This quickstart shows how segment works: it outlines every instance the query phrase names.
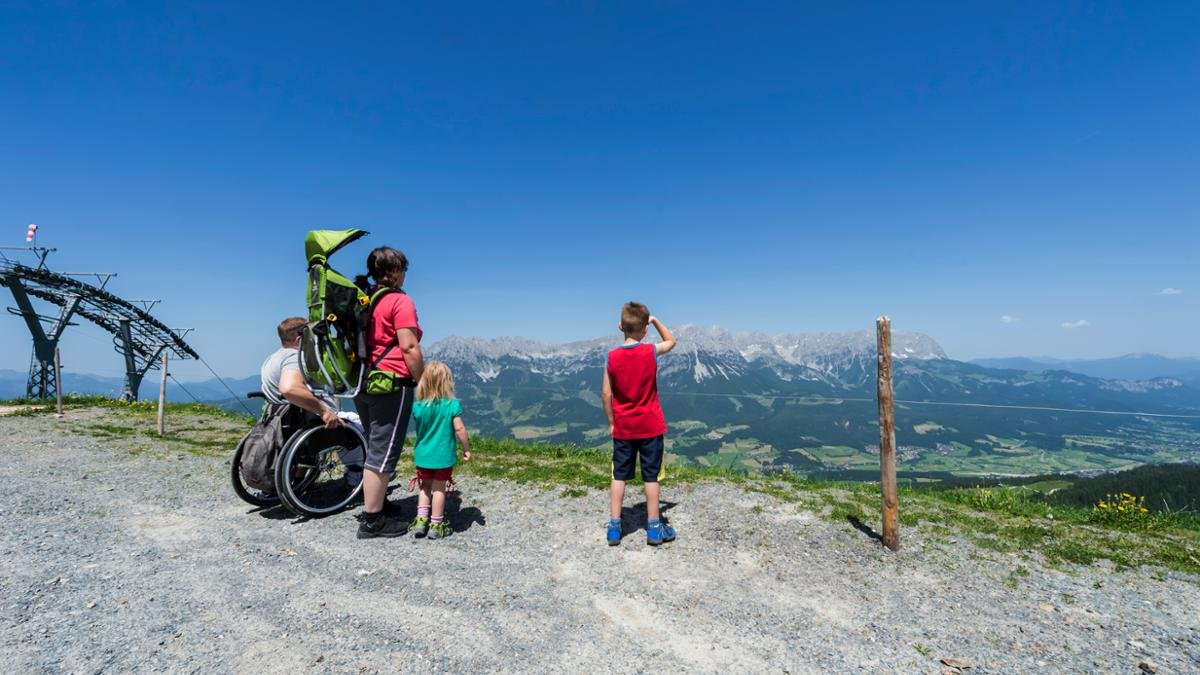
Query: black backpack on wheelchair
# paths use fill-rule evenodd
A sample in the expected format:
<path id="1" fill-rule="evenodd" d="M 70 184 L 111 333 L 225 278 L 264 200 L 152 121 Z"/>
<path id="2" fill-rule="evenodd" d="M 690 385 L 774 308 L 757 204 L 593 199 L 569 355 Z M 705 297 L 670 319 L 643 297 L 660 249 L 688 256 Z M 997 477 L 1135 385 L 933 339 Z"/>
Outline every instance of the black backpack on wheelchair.
<path id="1" fill-rule="evenodd" d="M 242 442 L 239 466 L 242 481 L 245 485 L 268 495 L 276 494 L 275 471 L 277 458 L 288 439 L 299 430 L 312 424 L 313 416 L 308 412 L 285 401 L 281 403 L 267 403 L 257 422 Z"/>

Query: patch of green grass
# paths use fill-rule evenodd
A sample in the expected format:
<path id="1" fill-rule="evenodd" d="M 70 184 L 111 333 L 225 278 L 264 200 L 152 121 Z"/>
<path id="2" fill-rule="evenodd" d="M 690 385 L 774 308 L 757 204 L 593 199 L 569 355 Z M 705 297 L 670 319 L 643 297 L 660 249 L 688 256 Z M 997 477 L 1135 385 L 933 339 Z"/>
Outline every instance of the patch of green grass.
<path id="1" fill-rule="evenodd" d="M 1001 538 L 1013 542 L 1018 550 L 1028 550 L 1033 549 L 1042 544 L 1053 533 L 1050 528 L 1038 524 L 1024 523 L 1001 527 L 998 533 Z"/>
<path id="2" fill-rule="evenodd" d="M 1013 550 L 1010 542 L 992 537 L 988 536 L 976 536 L 971 538 L 976 546 L 983 549 L 1006 553 L 1012 552 Z"/>
<path id="3" fill-rule="evenodd" d="M 99 396 L 65 396 L 64 407 L 67 417 L 59 422 L 71 431 L 112 441 L 115 449 L 137 454 L 155 448 L 165 451 L 182 451 L 192 454 L 218 456 L 231 454 L 236 444 L 252 425 L 255 418 L 226 411 L 214 406 L 199 404 L 168 404 L 164 409 L 167 433 L 160 437 L 156 431 L 157 403 L 148 401 L 130 403 Z M 29 409 L 14 414 L 39 417 L 55 412 L 55 402 L 18 400 L 6 403 L 10 405 L 30 405 Z M 100 415 L 88 411 L 101 411 Z"/>
<path id="4" fill-rule="evenodd" d="M 1018 565 L 1003 579 L 1006 586 L 1012 589 L 1016 589 L 1019 585 L 1021 580 L 1029 576 L 1030 574 L 1028 568 Z"/>
<path id="5" fill-rule="evenodd" d="M 1041 550 L 1049 561 L 1054 562 L 1062 561 L 1082 565 L 1090 565 L 1100 558 L 1111 558 L 1102 550 L 1077 540 L 1067 538 L 1056 541 Z"/>
<path id="6" fill-rule="evenodd" d="M 157 401 L 151 400 L 128 402 L 100 395 L 91 395 L 68 394 L 63 397 L 64 410 L 73 409 L 103 408 L 121 413 L 146 413 L 157 414 Z M 209 404 L 168 402 L 164 405 L 165 415 L 196 414 L 208 418 L 219 418 L 240 421 L 249 420 L 251 424 L 257 416 L 244 413 L 235 413 Z M 13 415 L 37 415 L 55 412 L 56 402 L 52 399 L 38 399 L 18 398 L 0 401 L 0 405 L 11 406 L 31 406 L 35 410 L 14 412 Z M 250 410 L 255 410 L 256 404 L 249 403 Z"/>
<path id="7" fill-rule="evenodd" d="M 137 433 L 135 430 L 128 427 L 102 424 L 89 425 L 89 432 L 96 434 L 106 434 L 112 436 L 131 436 Z"/>
<path id="8" fill-rule="evenodd" d="M 857 520 L 861 521 L 867 518 L 858 504 L 854 502 L 846 501 L 835 501 L 828 515 L 831 520 L 845 522 L 852 520 Z"/>

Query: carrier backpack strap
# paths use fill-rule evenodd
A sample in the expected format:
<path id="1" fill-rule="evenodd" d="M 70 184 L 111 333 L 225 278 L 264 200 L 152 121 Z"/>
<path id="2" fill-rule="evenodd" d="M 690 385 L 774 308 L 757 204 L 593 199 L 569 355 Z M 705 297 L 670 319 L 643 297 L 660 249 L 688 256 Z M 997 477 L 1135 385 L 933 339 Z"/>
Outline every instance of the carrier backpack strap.
<path id="1" fill-rule="evenodd" d="M 393 349 L 398 346 L 398 338 L 390 342 L 388 345 L 378 358 L 373 361 L 367 369 L 368 372 L 375 370 L 376 368 Z"/>
<path id="2" fill-rule="evenodd" d="M 369 311 L 370 324 L 374 324 L 374 311 L 377 301 L 387 295 L 399 292 L 395 289 L 385 287 L 375 292 L 370 298 Z M 371 363 L 367 369 L 367 372 L 374 370 L 393 349 L 398 346 L 399 341 L 397 336 L 387 346 L 380 356 Z"/>

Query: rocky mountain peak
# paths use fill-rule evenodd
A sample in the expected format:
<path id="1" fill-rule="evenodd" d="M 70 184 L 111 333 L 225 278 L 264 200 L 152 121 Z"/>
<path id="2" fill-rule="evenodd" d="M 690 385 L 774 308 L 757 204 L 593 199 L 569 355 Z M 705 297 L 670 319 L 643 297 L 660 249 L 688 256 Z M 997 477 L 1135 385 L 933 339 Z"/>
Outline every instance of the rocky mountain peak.
<path id="1" fill-rule="evenodd" d="M 684 324 L 673 330 L 679 344 L 675 352 L 689 357 L 667 367 L 667 371 L 680 368 L 686 359 L 697 381 L 713 376 L 729 376 L 743 371 L 746 366 L 765 366 L 779 371 L 799 369 L 811 373 L 835 374 L 854 367 L 860 368 L 875 360 L 876 337 L 874 331 L 805 333 L 768 335 L 760 332 L 733 333 L 719 326 L 706 327 Z M 544 372 L 572 372 L 601 362 L 604 353 L 621 343 L 618 335 L 565 343 L 549 343 L 518 337 L 479 338 L 475 337 L 449 337 L 428 346 L 429 357 L 450 361 L 469 368 L 485 380 L 495 376 L 501 368 L 521 363 Z M 901 332 L 893 335 L 894 358 L 925 360 L 946 358 L 944 351 L 933 339 L 923 334 Z"/>

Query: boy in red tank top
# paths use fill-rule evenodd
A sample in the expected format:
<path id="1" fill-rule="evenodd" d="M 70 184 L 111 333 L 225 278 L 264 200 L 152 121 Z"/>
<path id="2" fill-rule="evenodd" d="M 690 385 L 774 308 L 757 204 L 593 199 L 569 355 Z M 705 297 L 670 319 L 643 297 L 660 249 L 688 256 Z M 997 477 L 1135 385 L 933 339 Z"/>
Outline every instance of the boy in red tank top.
<path id="1" fill-rule="evenodd" d="M 634 477 L 635 462 L 640 461 L 647 509 L 647 544 L 655 546 L 675 539 L 675 529 L 661 521 L 659 510 L 660 493 L 658 480 L 663 458 L 666 424 L 659 400 L 657 386 L 657 358 L 675 348 L 676 342 L 669 330 L 640 303 L 630 302 L 623 305 L 619 327 L 625 337 L 624 344 L 608 353 L 602 385 L 602 402 L 613 440 L 613 466 L 610 496 L 610 519 L 607 530 L 607 541 L 610 546 L 619 545 L 621 536 L 621 512 L 626 482 Z M 651 323 L 662 340 L 656 344 L 642 343 Z"/>

